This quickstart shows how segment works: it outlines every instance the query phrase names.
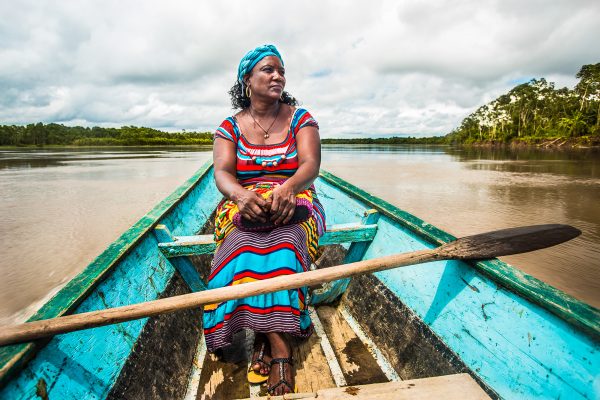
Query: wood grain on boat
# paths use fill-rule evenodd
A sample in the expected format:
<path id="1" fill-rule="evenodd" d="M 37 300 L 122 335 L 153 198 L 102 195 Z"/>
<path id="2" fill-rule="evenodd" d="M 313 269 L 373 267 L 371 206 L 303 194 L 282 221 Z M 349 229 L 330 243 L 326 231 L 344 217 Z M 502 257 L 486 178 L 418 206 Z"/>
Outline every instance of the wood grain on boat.
<path id="1" fill-rule="evenodd" d="M 283 396 L 268 396 L 270 400 L 304 399 L 335 400 L 431 400 L 435 399 L 454 400 L 485 400 L 490 399 L 486 394 L 468 374 L 451 375 L 405 381 L 352 386 L 341 388 L 319 390 L 315 393 L 304 393 L 290 394 Z"/>

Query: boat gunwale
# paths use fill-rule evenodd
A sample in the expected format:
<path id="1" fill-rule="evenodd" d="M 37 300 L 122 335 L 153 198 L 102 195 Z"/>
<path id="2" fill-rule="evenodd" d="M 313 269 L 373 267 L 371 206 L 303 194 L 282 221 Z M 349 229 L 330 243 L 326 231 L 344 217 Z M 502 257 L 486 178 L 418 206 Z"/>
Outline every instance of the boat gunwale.
<path id="1" fill-rule="evenodd" d="M 563 292 L 556 288 L 496 258 L 491 260 L 475 261 L 463 261 L 496 283 L 539 306 L 583 332 L 596 342 L 600 341 L 600 310 Z M 385 201 L 322 169 L 319 176 L 326 182 L 341 190 L 347 194 L 375 208 L 383 214 L 414 232 L 424 239 L 433 244 L 441 245 L 456 239 L 456 237 Z"/>
<path id="2" fill-rule="evenodd" d="M 74 277 L 37 311 L 27 322 L 55 318 L 72 312 L 94 289 L 101 282 L 110 274 L 115 267 L 159 222 L 162 218 L 180 203 L 199 182 L 203 180 L 210 171 L 213 164 L 211 156 L 191 177 L 178 187 L 168 196 L 156 205 L 115 240 L 82 271 Z M 44 339 L 39 341 L 15 345 L 0 347 L 0 388 L 4 387 L 14 373 L 27 363 L 36 353 L 48 343 L 51 339 Z"/>

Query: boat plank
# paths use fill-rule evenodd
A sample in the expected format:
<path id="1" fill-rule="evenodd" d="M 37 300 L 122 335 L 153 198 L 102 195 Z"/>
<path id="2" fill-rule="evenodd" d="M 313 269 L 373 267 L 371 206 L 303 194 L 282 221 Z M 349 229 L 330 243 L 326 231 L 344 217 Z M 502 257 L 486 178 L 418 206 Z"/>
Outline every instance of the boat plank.
<path id="1" fill-rule="evenodd" d="M 489 400 L 490 398 L 468 374 L 456 374 L 397 382 L 380 383 L 365 385 L 358 385 L 339 388 L 322 389 L 312 393 L 300 393 L 281 396 L 271 396 L 267 398 L 273 400 L 318 398 L 320 400 L 435 400 L 442 398 L 446 400 Z"/>
<path id="2" fill-rule="evenodd" d="M 197 398 L 198 400 L 227 399 L 246 397 L 249 392 L 249 385 L 247 379 L 248 356 L 245 345 L 247 332 L 241 331 L 234 335 L 233 341 L 231 345 L 223 348 L 219 351 L 219 355 L 212 353 L 207 353 L 202 367 Z"/>
<path id="3" fill-rule="evenodd" d="M 357 225 L 353 227 L 342 228 L 335 226 L 329 228 L 319 240 L 319 245 L 323 246 L 327 245 L 344 243 L 365 242 L 371 241 L 375 236 L 377 229 L 377 224 L 367 224 L 365 225 Z"/>
<path id="4" fill-rule="evenodd" d="M 316 309 L 343 372 L 347 385 L 356 385 L 387 382 L 387 378 L 371 354 L 365 346 L 335 307 L 327 306 L 320 306 Z"/>
<path id="5" fill-rule="evenodd" d="M 321 388 L 336 387 L 333 377 L 329 368 L 327 360 L 321 346 L 319 337 L 314 332 L 309 338 L 304 340 L 296 339 L 292 340 L 293 355 L 296 371 L 296 384 L 299 392 L 314 392 Z"/>
<path id="6" fill-rule="evenodd" d="M 345 399 L 352 400 L 403 400 L 407 399 L 414 400 L 425 400 L 438 399 L 442 398 L 446 400 L 486 400 L 491 399 L 487 395 L 468 374 L 457 374 L 436 377 L 419 379 L 410 381 L 394 382 L 375 384 L 342 388 L 321 390 L 317 392 L 317 398 L 321 400 Z"/>

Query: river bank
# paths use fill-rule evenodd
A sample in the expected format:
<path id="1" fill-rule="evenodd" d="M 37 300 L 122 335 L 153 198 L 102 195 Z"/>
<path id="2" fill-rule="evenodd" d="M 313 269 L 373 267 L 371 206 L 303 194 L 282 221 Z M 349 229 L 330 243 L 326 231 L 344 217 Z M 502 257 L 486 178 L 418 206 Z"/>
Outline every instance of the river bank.
<path id="1" fill-rule="evenodd" d="M 528 148 L 551 149 L 555 150 L 564 149 L 581 149 L 600 148 L 600 136 L 585 136 L 581 137 L 569 138 L 562 137 L 548 138 L 528 137 L 516 138 L 509 142 L 491 141 L 479 141 L 468 143 L 452 143 L 459 146 L 489 147 L 490 148 Z"/>

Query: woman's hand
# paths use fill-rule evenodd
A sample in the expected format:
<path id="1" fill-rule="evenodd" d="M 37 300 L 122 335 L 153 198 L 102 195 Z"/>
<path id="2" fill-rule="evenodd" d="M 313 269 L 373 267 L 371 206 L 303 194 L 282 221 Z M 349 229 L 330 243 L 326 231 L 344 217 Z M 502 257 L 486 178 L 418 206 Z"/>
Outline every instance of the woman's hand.
<path id="1" fill-rule="evenodd" d="M 255 192 L 244 189 L 239 192 L 234 200 L 242 216 L 247 219 L 254 222 L 266 222 L 269 209 L 269 204 L 262 196 Z"/>
<path id="2" fill-rule="evenodd" d="M 270 212 L 271 216 L 270 219 L 275 225 L 284 224 L 290 221 L 294 213 L 296 205 L 296 197 L 292 189 L 285 185 L 274 187 L 271 197 Z"/>

